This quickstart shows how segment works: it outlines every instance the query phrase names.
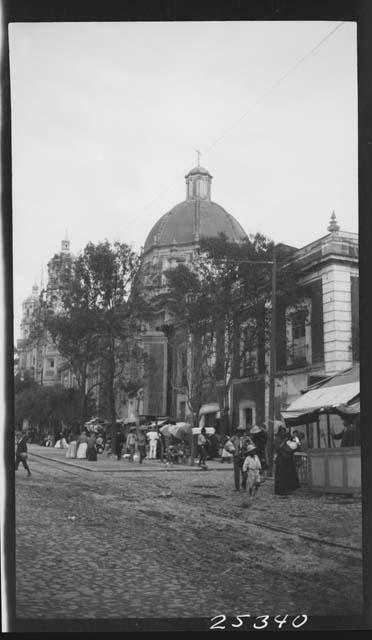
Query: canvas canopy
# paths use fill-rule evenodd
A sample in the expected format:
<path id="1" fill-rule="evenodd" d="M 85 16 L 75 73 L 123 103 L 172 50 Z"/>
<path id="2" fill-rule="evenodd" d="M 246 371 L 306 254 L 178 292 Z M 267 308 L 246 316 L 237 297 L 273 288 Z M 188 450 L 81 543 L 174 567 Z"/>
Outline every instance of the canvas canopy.
<path id="1" fill-rule="evenodd" d="M 293 401 L 287 409 L 282 414 L 284 421 L 294 421 L 299 424 L 302 419 L 302 421 L 314 419 L 319 412 L 330 412 L 350 414 L 356 414 L 360 412 L 359 395 L 360 391 L 359 374 L 359 367 L 355 366 L 328 379 L 322 383 L 318 383 L 316 387 L 309 390 Z"/>
<path id="2" fill-rule="evenodd" d="M 220 413 L 220 408 L 218 403 L 212 403 L 208 404 L 203 404 L 199 411 L 199 416 L 200 416 L 211 413 Z"/>

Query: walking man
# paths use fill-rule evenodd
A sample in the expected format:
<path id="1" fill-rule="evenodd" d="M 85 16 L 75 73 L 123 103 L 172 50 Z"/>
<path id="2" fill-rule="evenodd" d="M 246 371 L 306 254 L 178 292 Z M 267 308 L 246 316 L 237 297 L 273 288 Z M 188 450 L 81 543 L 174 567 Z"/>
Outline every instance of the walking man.
<path id="1" fill-rule="evenodd" d="M 20 463 L 21 462 L 27 472 L 28 476 L 31 476 L 31 472 L 27 462 L 27 434 L 23 434 L 17 442 L 16 453 L 15 466 L 15 470 L 17 470 Z"/>
<path id="2" fill-rule="evenodd" d="M 157 446 L 159 438 L 159 435 L 157 430 L 155 426 L 151 426 L 150 430 L 147 432 L 147 436 L 149 443 L 149 459 L 156 459 L 157 455 Z"/>
<path id="3" fill-rule="evenodd" d="M 143 461 L 146 457 L 146 444 L 147 440 L 144 431 L 140 429 L 138 432 L 137 441 L 138 450 L 140 458 L 139 461 L 141 465 Z"/>
<path id="4" fill-rule="evenodd" d="M 137 440 L 137 438 L 135 432 L 135 427 L 132 427 L 129 432 L 126 442 L 126 448 L 129 452 L 130 456 L 128 461 L 133 462 Z"/>
<path id="5" fill-rule="evenodd" d="M 121 460 L 123 444 L 123 438 L 122 433 L 120 428 L 118 428 L 114 434 L 111 441 L 111 453 L 116 455 L 117 456 L 117 460 L 120 461 Z"/>
<path id="6" fill-rule="evenodd" d="M 200 434 L 198 435 L 197 444 L 198 449 L 199 457 L 198 465 L 202 467 L 205 471 L 207 469 L 206 460 L 207 453 L 206 450 L 207 441 L 206 432 L 206 428 L 202 426 Z"/>

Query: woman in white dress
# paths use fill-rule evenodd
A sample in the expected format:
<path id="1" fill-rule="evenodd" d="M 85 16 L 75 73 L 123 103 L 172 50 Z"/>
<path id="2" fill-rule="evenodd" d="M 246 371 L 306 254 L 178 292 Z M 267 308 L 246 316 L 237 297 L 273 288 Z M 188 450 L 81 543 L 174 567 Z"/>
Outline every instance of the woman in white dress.
<path id="1" fill-rule="evenodd" d="M 71 440 L 68 446 L 68 448 L 66 452 L 66 458 L 76 458 L 77 452 L 77 438 L 76 434 L 72 434 Z"/>
<path id="2" fill-rule="evenodd" d="M 81 459 L 86 458 L 88 439 L 86 432 L 82 432 L 79 437 L 77 443 L 77 447 L 76 458 Z"/>
<path id="3" fill-rule="evenodd" d="M 66 440 L 63 436 L 62 438 L 58 440 L 54 446 L 54 448 L 68 449 L 68 445 Z"/>

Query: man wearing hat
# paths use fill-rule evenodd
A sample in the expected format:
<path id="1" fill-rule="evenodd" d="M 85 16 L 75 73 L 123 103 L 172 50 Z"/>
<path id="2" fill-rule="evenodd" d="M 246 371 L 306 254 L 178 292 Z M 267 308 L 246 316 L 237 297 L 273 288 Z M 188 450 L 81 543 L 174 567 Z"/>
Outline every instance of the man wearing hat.
<path id="1" fill-rule="evenodd" d="M 242 426 L 238 426 L 235 431 L 235 432 L 227 441 L 223 447 L 233 456 L 234 481 L 235 487 L 235 491 L 240 491 L 240 483 L 243 490 L 246 490 L 247 480 L 247 473 L 243 469 L 243 464 L 247 454 L 247 446 L 254 443 L 247 433 L 246 427 Z"/>

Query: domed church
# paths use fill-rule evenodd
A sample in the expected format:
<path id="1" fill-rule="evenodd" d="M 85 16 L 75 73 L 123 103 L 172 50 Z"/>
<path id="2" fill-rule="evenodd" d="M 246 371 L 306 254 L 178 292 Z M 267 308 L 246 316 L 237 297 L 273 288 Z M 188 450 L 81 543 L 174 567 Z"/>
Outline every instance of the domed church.
<path id="1" fill-rule="evenodd" d="M 158 220 L 149 233 L 145 242 L 142 255 L 142 276 L 146 285 L 153 291 L 160 290 L 166 283 L 165 270 L 176 267 L 180 263 L 190 263 L 201 239 L 219 236 L 222 232 L 230 242 L 241 243 L 247 236 L 239 222 L 220 205 L 212 201 L 211 196 L 212 176 L 208 170 L 199 165 L 188 172 L 186 176 L 186 199 L 175 206 Z M 182 393 L 175 393 L 172 382 L 177 374 L 177 369 L 184 353 L 184 343 L 174 346 L 159 328 L 163 324 L 168 321 L 166 310 L 147 332 L 145 340 L 146 350 L 151 359 L 153 370 L 148 378 L 143 397 L 143 414 L 168 415 L 184 420 L 187 414 L 187 403 Z"/>
<path id="2" fill-rule="evenodd" d="M 171 249 L 175 244 L 178 248 L 194 247 L 201 238 L 214 237 L 224 233 L 230 242 L 240 242 L 246 238 L 246 234 L 240 224 L 222 207 L 211 200 L 211 187 L 212 177 L 206 168 L 197 166 L 186 175 L 186 200 L 178 204 L 160 218 L 148 235 L 144 247 L 144 255 L 153 249 L 166 248 Z"/>

